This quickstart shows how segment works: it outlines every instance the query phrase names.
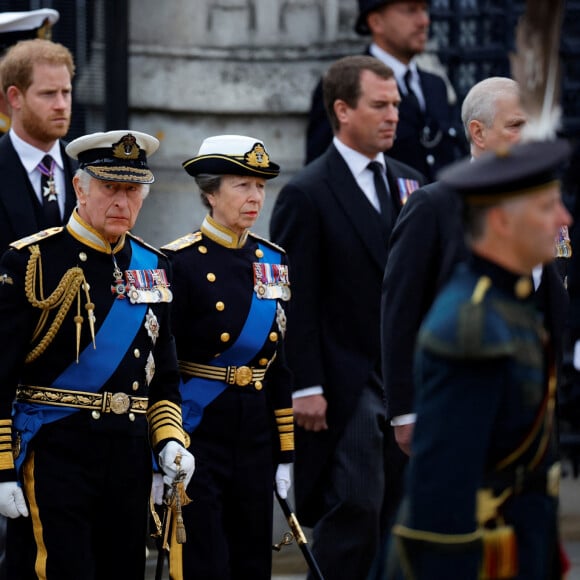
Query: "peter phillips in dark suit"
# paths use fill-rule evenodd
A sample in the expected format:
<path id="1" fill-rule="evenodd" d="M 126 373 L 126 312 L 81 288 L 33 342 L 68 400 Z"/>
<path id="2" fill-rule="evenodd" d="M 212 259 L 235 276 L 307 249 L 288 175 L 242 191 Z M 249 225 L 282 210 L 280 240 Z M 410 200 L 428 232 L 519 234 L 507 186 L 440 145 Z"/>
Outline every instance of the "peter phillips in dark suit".
<path id="1" fill-rule="evenodd" d="M 393 69 L 401 97 L 396 141 L 389 150 L 389 156 L 415 168 L 432 181 L 440 168 L 466 155 L 468 148 L 464 138 L 457 106 L 450 104 L 445 83 L 441 76 L 423 70 L 417 66 L 415 57 L 425 51 L 430 21 L 427 2 L 412 0 L 359 0 L 359 13 L 354 30 L 361 35 L 371 35 L 372 40 L 365 53 L 375 57 Z M 324 152 L 333 137 L 325 112 L 322 96 L 322 87 L 320 82 L 313 93 L 307 129 L 306 150 L 306 164 Z"/>
<path id="2" fill-rule="evenodd" d="M 297 426 L 296 441 L 295 490 L 297 514 L 302 524 L 314 527 L 313 552 L 326 579 L 366 578 L 384 525 L 382 513 L 385 490 L 385 404 L 380 374 L 379 331 L 380 288 L 387 255 L 387 243 L 391 227 L 407 196 L 424 181 L 424 177 L 411 168 L 382 154 L 392 146 L 398 121 L 399 92 L 391 69 L 370 56 L 351 56 L 335 62 L 324 77 L 324 97 L 336 136 L 325 153 L 304 169 L 282 188 L 271 216 L 271 239 L 285 247 L 292 270 L 292 303 L 289 310 L 286 342 L 288 363 L 294 375 L 294 414 Z M 375 178 L 368 164 L 374 160 L 384 172 Z"/>
<path id="3" fill-rule="evenodd" d="M 70 127 L 72 80 L 74 69 L 73 59 L 69 50 L 60 44 L 41 39 L 23 41 L 10 48 L 0 63 L 0 76 L 2 80 L 2 88 L 10 108 L 12 125 L 10 131 L 0 139 L 0 172 L 2 179 L 0 186 L 0 253 L 7 249 L 9 243 L 38 231 L 67 221 L 76 203 L 72 182 L 76 164 L 65 155 L 62 139 L 67 133 Z M 52 160 L 46 162 L 45 183 L 39 164 L 49 154 Z M 53 210 L 56 203 L 58 211 Z"/>

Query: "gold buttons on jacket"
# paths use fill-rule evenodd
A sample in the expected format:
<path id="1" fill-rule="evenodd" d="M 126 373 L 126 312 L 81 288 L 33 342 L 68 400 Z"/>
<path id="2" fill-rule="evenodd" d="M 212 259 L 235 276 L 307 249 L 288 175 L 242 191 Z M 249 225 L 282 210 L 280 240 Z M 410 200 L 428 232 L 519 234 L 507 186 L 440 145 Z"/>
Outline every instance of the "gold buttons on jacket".
<path id="1" fill-rule="evenodd" d="M 531 294 L 533 289 L 533 285 L 532 280 L 528 277 L 520 277 L 516 283 L 514 288 L 516 297 L 522 299 L 527 298 Z"/>
<path id="2" fill-rule="evenodd" d="M 79 258 L 82 262 L 86 262 L 87 260 L 87 254 L 84 252 L 80 252 L 79 254 Z"/>
<path id="3" fill-rule="evenodd" d="M 255 381 L 254 386 L 257 391 L 258 391 L 262 390 L 263 386 L 262 382 L 260 381 Z"/>
<path id="4" fill-rule="evenodd" d="M 269 340 L 272 342 L 276 342 L 278 339 L 278 334 L 275 332 L 271 332 L 269 335 Z"/>
<path id="5" fill-rule="evenodd" d="M 264 255 L 263 251 L 260 249 L 256 249 L 255 254 L 258 258 L 262 258 Z"/>
<path id="6" fill-rule="evenodd" d="M 199 245 L 197 249 L 198 249 L 199 253 L 204 254 L 208 253 L 207 252 L 207 247 L 203 246 L 204 245 Z"/>
<path id="7" fill-rule="evenodd" d="M 137 381 L 135 381 L 132 383 L 132 387 L 133 391 L 137 391 L 139 388 L 139 382 Z"/>
<path id="8" fill-rule="evenodd" d="M 137 348 L 135 349 L 134 349 L 133 353 L 135 358 L 140 358 L 140 354 L 141 354 L 139 349 Z"/>
<path id="9" fill-rule="evenodd" d="M 228 342 L 230 339 L 230 334 L 226 332 L 225 332 L 220 335 L 220 340 L 223 342 Z"/>
<path id="10" fill-rule="evenodd" d="M 267 358 L 263 358 L 259 359 L 259 365 L 264 366 L 266 366 L 268 363 L 269 362 Z"/>
<path id="11" fill-rule="evenodd" d="M 216 279 L 216 275 L 215 274 L 210 272 L 210 273 L 207 274 L 206 277 L 209 282 L 215 282 Z"/>
<path id="12" fill-rule="evenodd" d="M 225 309 L 225 306 L 223 302 L 222 301 L 218 301 L 215 306 L 216 310 L 221 312 L 222 311 Z"/>

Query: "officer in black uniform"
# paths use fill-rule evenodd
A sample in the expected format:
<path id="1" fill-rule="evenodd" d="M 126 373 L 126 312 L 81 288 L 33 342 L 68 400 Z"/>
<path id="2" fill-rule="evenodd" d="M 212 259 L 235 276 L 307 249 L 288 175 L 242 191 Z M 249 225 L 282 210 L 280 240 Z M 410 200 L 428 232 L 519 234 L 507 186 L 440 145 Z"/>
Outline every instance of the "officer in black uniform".
<path id="1" fill-rule="evenodd" d="M 569 225 L 572 219 L 562 204 L 556 173 L 570 154 L 567 141 L 529 142 L 480 157 L 476 163 L 462 162 L 442 172 L 441 182 L 457 190 L 464 203 L 464 223 L 471 253 L 468 263 L 459 265 L 447 286 L 440 293 L 421 328 L 415 361 L 417 422 L 415 427 L 405 497 L 394 529 L 395 543 L 389 566 L 400 566 L 406 578 L 437 580 L 467 580 L 504 578 L 543 580 L 561 578 L 558 543 L 558 465 L 554 421 L 556 381 L 554 339 L 548 331 L 551 322 L 541 315 L 533 296 L 532 270 L 536 265 L 552 261 L 558 228 Z"/>
<path id="2" fill-rule="evenodd" d="M 12 579 L 39 578 L 70 580 L 83 578 L 140 579 L 144 578 L 148 499 L 151 490 L 152 450 L 170 483 L 177 473 L 176 456 L 181 455 L 181 468 L 191 477 L 195 460 L 183 445 L 177 360 L 169 323 L 170 284 L 166 257 L 130 234 L 153 177 L 146 160 L 160 145 L 154 137 L 134 131 L 114 131 L 80 137 L 67 145 L 67 153 L 80 162 L 73 181 L 79 204 L 65 227 L 54 227 L 13 243 L 0 262 L 0 326 L 4 339 L 0 356 L 0 513 L 10 518 L 8 538 L 8 577 Z"/>
<path id="3" fill-rule="evenodd" d="M 269 580 L 271 576 L 273 497 L 274 484 L 282 497 L 286 497 L 294 448 L 290 374 L 284 362 L 283 341 L 286 325 L 286 308 L 290 295 L 287 261 L 284 250 L 248 231 L 258 217 L 264 202 L 266 181 L 279 175 L 279 166 L 273 163 L 260 140 L 241 135 L 219 135 L 204 140 L 196 157 L 184 162 L 184 169 L 196 179 L 204 205 L 210 210 L 199 229 L 163 247 L 169 254 L 174 273 L 172 318 L 182 380 L 184 428 L 190 435 L 198 467 L 188 489 L 192 502 L 183 509 L 188 544 L 171 546 L 170 570 L 172 578 L 235 579 Z"/>
<path id="4" fill-rule="evenodd" d="M 60 16 L 56 10 L 48 8 L 20 12 L 6 12 L 0 13 L 0 60 L 8 48 L 21 40 L 37 38 L 42 38 L 50 40 L 52 31 L 52 26 L 59 20 Z M 0 135 L 7 133 L 10 128 L 10 116 L 8 106 L 0 89 Z"/>

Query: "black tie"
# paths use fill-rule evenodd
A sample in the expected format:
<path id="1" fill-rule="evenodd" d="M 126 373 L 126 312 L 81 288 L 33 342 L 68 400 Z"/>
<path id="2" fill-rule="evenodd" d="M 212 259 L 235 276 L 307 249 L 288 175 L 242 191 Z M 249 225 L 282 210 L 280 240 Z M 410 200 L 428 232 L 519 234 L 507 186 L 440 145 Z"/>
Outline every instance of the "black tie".
<path id="1" fill-rule="evenodd" d="M 368 169 L 372 171 L 375 190 L 379 201 L 381 212 L 381 219 L 386 235 L 390 235 L 390 231 L 395 220 L 395 209 L 388 191 L 382 166 L 378 161 L 372 161 L 367 165 Z"/>
<path id="2" fill-rule="evenodd" d="M 38 166 L 41 176 L 41 191 L 43 207 L 44 221 L 43 228 L 51 227 L 61 225 L 61 219 L 54 179 L 55 162 L 50 155 L 46 155 Z"/>
<path id="3" fill-rule="evenodd" d="M 404 76 L 405 88 L 406 86 L 408 100 L 414 104 L 412 105 L 421 110 L 421 106 L 417 96 L 413 89 L 411 85 L 412 74 L 410 69 L 407 70 Z"/>

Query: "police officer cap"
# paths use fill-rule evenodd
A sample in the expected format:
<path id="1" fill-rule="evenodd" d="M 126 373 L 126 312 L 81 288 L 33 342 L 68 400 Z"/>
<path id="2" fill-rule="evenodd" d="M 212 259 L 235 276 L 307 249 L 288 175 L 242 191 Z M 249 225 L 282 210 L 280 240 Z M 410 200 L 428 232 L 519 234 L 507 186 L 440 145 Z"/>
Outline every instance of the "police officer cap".
<path id="1" fill-rule="evenodd" d="M 248 175 L 270 179 L 276 177 L 280 170 L 279 166 L 271 161 L 262 141 L 253 137 L 238 135 L 220 135 L 207 138 L 203 141 L 196 156 L 183 162 L 183 167 L 190 175 L 195 176 L 201 174 L 228 175 Z"/>
<path id="2" fill-rule="evenodd" d="M 107 181 L 128 182 L 145 184 L 154 183 L 154 177 L 147 164 L 147 157 L 153 154 L 159 147 L 159 142 L 156 138 L 141 132 L 129 130 L 117 130 L 113 131 L 95 133 L 80 137 L 74 140 L 66 146 L 66 152 L 70 157 L 79 161 L 79 168 L 90 174 L 94 178 Z"/>
<path id="3" fill-rule="evenodd" d="M 359 14 L 355 23 L 354 30 L 360 35 L 367 35 L 371 32 L 367 23 L 367 17 L 370 13 L 383 7 L 389 4 L 407 1 L 405 0 L 358 0 L 359 10 Z M 406 0 L 410 2 L 414 0 Z"/>
<path id="4" fill-rule="evenodd" d="M 59 20 L 59 13 L 52 9 L 44 8 L 42 9 L 19 12 L 6 12 L 0 13 L 0 53 L 11 46 L 22 40 L 37 38 L 50 38 L 51 27 Z"/>
<path id="5" fill-rule="evenodd" d="M 492 205 L 507 198 L 530 193 L 557 180 L 563 167 L 571 154 L 570 144 L 565 139 L 531 142 L 518 144 L 508 148 L 484 154 L 475 161 L 464 160 L 449 166 L 441 171 L 438 176 L 439 180 L 452 188 L 469 203 L 475 205 Z"/>

